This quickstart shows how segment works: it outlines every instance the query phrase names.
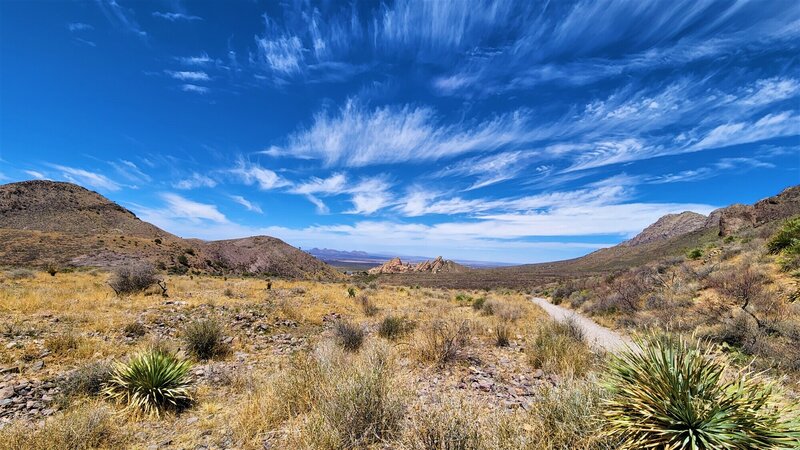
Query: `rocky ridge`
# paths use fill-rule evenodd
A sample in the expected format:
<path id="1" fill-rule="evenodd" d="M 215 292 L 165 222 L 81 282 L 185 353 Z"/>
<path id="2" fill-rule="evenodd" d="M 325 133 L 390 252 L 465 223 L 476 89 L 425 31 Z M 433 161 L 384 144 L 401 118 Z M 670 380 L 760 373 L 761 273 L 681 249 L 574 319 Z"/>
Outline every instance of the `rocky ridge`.
<path id="1" fill-rule="evenodd" d="M 469 271 L 467 267 L 463 266 L 452 261 L 443 259 L 441 255 L 434 259 L 422 262 L 417 264 L 405 263 L 398 257 L 393 258 L 382 265 L 368 270 L 368 274 L 388 274 L 411 273 L 459 273 Z"/>

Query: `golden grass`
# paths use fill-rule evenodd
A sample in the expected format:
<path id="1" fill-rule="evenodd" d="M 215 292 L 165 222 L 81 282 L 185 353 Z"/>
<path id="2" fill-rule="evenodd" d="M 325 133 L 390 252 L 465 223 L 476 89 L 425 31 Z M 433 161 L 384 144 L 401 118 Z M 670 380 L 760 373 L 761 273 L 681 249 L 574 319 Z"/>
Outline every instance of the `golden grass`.
<path id="1" fill-rule="evenodd" d="M 502 324 L 512 342 L 525 343 L 517 338 L 543 317 L 540 310 L 531 305 L 524 294 L 513 292 L 451 291 L 438 289 L 379 286 L 357 290 L 355 299 L 348 295 L 348 284 L 274 280 L 269 291 L 265 279 L 200 276 L 165 276 L 170 298 L 146 293 L 117 297 L 107 285 L 109 274 L 93 270 L 51 275 L 39 271 L 31 278 L 13 278 L 0 271 L 0 364 L 20 366 L 16 379 L 58 379 L 73 369 L 98 361 L 125 361 L 130 355 L 156 344 L 185 353 L 181 331 L 194 320 L 213 319 L 222 322 L 225 336 L 232 336 L 231 352 L 223 358 L 197 364 L 207 375 L 196 376 L 195 403 L 181 414 L 170 413 L 159 419 L 112 415 L 106 422 L 104 412 L 120 413 L 121 407 L 81 392 L 64 400 L 64 410 L 56 413 L 36 436 L 61 444 L 75 438 L 63 429 L 68 422 L 82 426 L 89 446 L 146 448 L 150 444 L 171 441 L 173 446 L 223 445 L 262 449 L 266 440 L 295 448 L 344 448 L 355 445 L 407 447 L 403 437 L 414 415 L 406 407 L 423 387 L 445 393 L 453 383 L 429 386 L 427 379 L 437 373 L 429 358 L 420 358 L 417 345 L 432 323 L 465 324 L 462 330 L 469 338 L 463 354 L 491 355 L 498 350 L 525 362 L 518 350 L 495 348 L 495 329 Z M 331 346 L 333 317 L 362 325 L 368 331 L 363 349 L 348 354 Z M 359 383 L 369 384 L 389 400 L 384 421 L 377 428 L 369 426 L 371 418 L 357 416 L 366 400 L 354 394 L 364 391 Z M 404 317 L 416 325 L 414 330 L 389 341 L 378 336 L 379 325 L 387 317 Z M 487 315 L 456 299 L 457 293 L 490 298 L 497 310 L 511 313 Z M 35 448 L 18 443 L 29 425 L 20 421 L 0 430 L 0 442 L 14 443 L 10 448 Z M 392 369 L 383 382 L 368 376 L 377 364 L 374 355 L 378 346 L 390 355 Z M 456 361 L 446 369 L 454 384 L 466 372 L 468 366 Z M 42 370 L 32 371 L 31 362 L 42 358 L 46 362 Z M 223 377 L 211 378 L 215 366 L 227 371 Z M 300 342 L 295 346 L 282 345 L 286 335 Z M 469 401 L 486 403 L 470 393 Z M 364 435 L 352 431 L 358 428 L 367 430 Z M 141 324 L 132 334 L 130 324 Z M 365 308 L 363 298 L 368 297 L 370 308 Z M 97 433 L 86 428 L 97 425 Z M 351 411 L 343 416 L 336 411 Z M 87 422 L 95 414 L 99 419 Z"/>

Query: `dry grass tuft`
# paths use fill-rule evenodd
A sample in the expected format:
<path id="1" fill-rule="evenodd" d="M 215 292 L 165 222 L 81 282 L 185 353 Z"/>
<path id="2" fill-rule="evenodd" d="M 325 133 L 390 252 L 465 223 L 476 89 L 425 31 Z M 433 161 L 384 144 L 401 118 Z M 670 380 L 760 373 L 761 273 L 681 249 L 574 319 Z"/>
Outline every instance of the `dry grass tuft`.
<path id="1" fill-rule="evenodd" d="M 562 375 L 570 375 L 579 376 L 585 374 L 591 367 L 595 358 L 586 341 L 582 329 L 575 323 L 570 321 L 562 322 L 552 320 L 539 327 L 529 341 L 526 350 L 531 365 L 535 368 L 540 368 L 545 371 Z"/>
<path id="2" fill-rule="evenodd" d="M 53 450 L 74 449 L 79 450 L 101 448 L 123 448 L 124 439 L 120 432 L 119 424 L 115 423 L 111 410 L 107 406 L 92 403 L 48 419 L 41 428 L 25 423 L 21 423 L 0 431 L 0 448 L 11 450 Z"/>

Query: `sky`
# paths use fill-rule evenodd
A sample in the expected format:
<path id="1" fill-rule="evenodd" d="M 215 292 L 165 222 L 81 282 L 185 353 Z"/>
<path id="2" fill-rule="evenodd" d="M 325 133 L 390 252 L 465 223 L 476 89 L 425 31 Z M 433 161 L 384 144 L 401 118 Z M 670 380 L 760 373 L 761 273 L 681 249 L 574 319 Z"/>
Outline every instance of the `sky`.
<path id="1" fill-rule="evenodd" d="M 133 211 L 137 216 L 179 236 L 218 239 L 267 234 L 307 250 L 312 247 L 504 262 L 525 263 L 572 258 L 626 240 L 663 215 L 690 210 L 705 214 L 732 203 L 751 203 L 800 182 L 800 1 L 495 1 L 489 0 L 353 2 L 323 1 L 143 1 L 99 0 L 74 2 L 0 1 L 0 183 L 37 179 L 71 181 L 98 192 Z"/>

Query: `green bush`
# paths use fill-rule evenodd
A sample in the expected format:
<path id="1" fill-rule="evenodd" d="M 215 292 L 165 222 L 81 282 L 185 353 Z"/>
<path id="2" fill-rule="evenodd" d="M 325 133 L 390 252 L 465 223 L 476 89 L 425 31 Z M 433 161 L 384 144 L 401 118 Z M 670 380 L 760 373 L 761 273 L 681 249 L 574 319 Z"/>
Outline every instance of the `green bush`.
<path id="1" fill-rule="evenodd" d="M 475 311 L 479 311 L 483 309 L 486 299 L 485 297 L 480 297 L 475 299 L 474 299 L 472 303 L 472 306 Z"/>
<path id="2" fill-rule="evenodd" d="M 795 249 L 795 251 L 800 251 L 800 216 L 785 221 L 780 229 L 771 237 L 767 244 L 767 248 L 771 253 L 776 254 L 788 249 Z"/>
<path id="3" fill-rule="evenodd" d="M 199 359 L 204 360 L 217 356 L 222 356 L 228 352 L 228 346 L 222 342 L 224 332 L 222 326 L 215 319 L 204 319 L 195 321 L 188 325 L 183 332 L 183 339 L 187 347 L 188 351 Z"/>
<path id="4" fill-rule="evenodd" d="M 378 329 L 378 335 L 386 339 L 394 340 L 405 335 L 414 329 L 415 325 L 412 321 L 405 317 L 388 315 L 381 322 Z"/>
<path id="5" fill-rule="evenodd" d="M 687 253 L 688 257 L 693 260 L 697 260 L 703 256 L 703 250 L 699 248 L 695 248 L 691 250 Z"/>
<path id="6" fill-rule="evenodd" d="M 715 449 L 776 448 L 796 448 L 800 443 L 800 423 L 775 405 L 770 386 L 740 373 L 735 379 L 726 379 L 727 362 L 712 353 L 713 349 L 702 350 L 681 338 L 653 336 L 639 342 L 642 351 L 630 350 L 613 357 L 607 365 L 607 387 L 611 394 L 604 404 L 603 409 L 607 424 L 607 434 L 621 439 L 625 448 Z"/>
<path id="7" fill-rule="evenodd" d="M 129 409 L 159 416 L 165 409 L 181 409 L 193 401 L 190 391 L 192 383 L 190 375 L 191 363 L 172 354 L 156 350 L 150 350 L 133 356 L 127 364 L 117 363 L 114 367 L 110 380 L 106 383 L 103 392 L 106 396 L 121 403 L 126 404 Z"/>

